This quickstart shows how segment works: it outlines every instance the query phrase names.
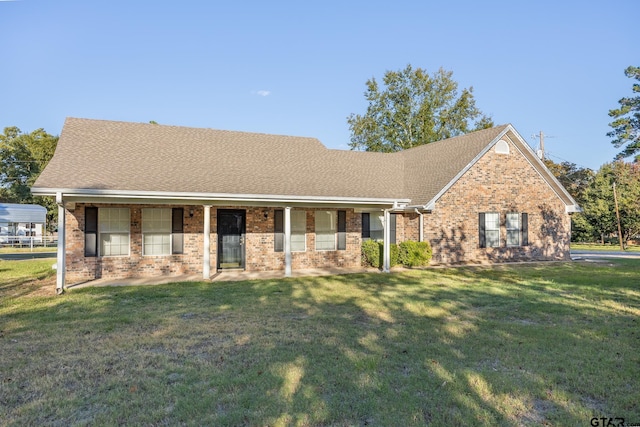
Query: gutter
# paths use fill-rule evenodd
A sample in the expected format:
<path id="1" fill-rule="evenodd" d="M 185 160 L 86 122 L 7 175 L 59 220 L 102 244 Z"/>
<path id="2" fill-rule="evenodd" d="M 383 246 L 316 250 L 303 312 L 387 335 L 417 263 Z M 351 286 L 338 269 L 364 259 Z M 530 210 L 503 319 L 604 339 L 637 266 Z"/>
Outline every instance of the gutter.
<path id="1" fill-rule="evenodd" d="M 396 209 L 407 205 L 410 199 L 371 198 L 351 197 L 276 195 L 253 194 L 208 193 L 186 192 L 176 192 L 125 190 L 75 189 L 33 187 L 31 190 L 33 195 L 41 195 L 52 196 L 63 192 L 66 200 L 94 198 L 107 199 L 128 199 L 185 201 L 198 204 L 214 201 L 274 204 L 286 204 L 295 203 L 365 205 L 391 205 Z"/>

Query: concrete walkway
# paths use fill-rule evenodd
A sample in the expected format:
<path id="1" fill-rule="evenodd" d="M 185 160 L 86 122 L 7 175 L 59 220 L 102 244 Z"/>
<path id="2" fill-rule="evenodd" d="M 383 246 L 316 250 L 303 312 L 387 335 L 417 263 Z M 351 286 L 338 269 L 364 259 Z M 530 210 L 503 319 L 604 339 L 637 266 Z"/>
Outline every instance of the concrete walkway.
<path id="1" fill-rule="evenodd" d="M 163 276 L 140 278 L 106 279 L 98 279 L 66 286 L 66 289 L 70 290 L 88 287 L 115 286 L 125 286 L 154 285 L 190 281 L 207 281 L 200 275 L 182 275 L 180 276 Z M 265 279 L 285 279 L 284 271 L 274 271 L 254 272 L 239 270 L 226 270 L 216 273 L 208 280 L 212 282 L 235 281 Z M 293 270 L 291 277 L 312 277 L 347 274 L 377 272 L 381 271 L 377 269 L 355 268 L 339 268 Z"/>

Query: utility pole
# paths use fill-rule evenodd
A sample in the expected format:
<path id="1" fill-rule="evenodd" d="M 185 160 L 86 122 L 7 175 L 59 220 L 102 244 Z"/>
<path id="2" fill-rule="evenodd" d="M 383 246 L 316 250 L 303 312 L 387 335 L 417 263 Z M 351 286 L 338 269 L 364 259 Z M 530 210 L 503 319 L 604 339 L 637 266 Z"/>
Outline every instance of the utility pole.
<path id="1" fill-rule="evenodd" d="M 543 161 L 544 161 L 545 157 L 544 139 L 545 137 L 543 131 L 540 131 L 538 135 L 531 135 L 531 139 L 538 138 L 539 138 L 539 148 L 536 153 L 539 159 Z M 548 136 L 547 134 L 547 138 L 553 138 L 553 136 Z"/>
<path id="2" fill-rule="evenodd" d="M 622 238 L 621 226 L 619 210 L 616 189 L 616 184 L 614 180 L 613 184 L 613 188 L 614 200 L 616 212 L 617 220 L 618 234 L 620 247 L 621 251 L 624 251 L 624 248 Z"/>

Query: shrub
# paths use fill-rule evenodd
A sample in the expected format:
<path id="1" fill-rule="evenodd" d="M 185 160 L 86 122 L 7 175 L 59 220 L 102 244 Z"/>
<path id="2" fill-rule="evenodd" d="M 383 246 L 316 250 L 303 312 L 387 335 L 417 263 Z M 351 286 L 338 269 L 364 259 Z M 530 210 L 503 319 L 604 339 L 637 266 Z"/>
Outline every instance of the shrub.
<path id="1" fill-rule="evenodd" d="M 377 268 L 381 267 L 382 246 L 379 242 L 372 240 L 365 240 L 362 244 L 362 264 Z"/>
<path id="2" fill-rule="evenodd" d="M 380 268 L 383 264 L 383 243 L 378 241 L 370 240 L 365 240 L 362 244 L 362 263 L 371 267 Z M 390 249 L 390 268 L 398 264 L 399 256 L 399 247 L 395 244 L 391 244 Z"/>
<path id="3" fill-rule="evenodd" d="M 429 243 L 425 241 L 421 242 L 413 241 L 403 241 L 399 246 L 398 262 L 407 267 L 425 266 L 429 264 L 432 256 L 432 250 Z"/>

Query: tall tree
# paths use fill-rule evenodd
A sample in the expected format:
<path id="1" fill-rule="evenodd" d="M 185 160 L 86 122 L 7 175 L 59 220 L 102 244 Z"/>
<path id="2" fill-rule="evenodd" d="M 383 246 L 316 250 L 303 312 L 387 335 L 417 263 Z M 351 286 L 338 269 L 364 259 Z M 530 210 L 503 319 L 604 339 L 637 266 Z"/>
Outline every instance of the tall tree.
<path id="1" fill-rule="evenodd" d="M 613 191 L 613 185 L 615 181 L 620 216 L 622 233 L 620 237 L 625 244 L 632 237 L 640 233 L 640 163 L 628 163 L 621 161 L 617 161 L 602 166 L 585 192 L 583 207 L 583 214 L 587 220 L 600 235 L 603 241 L 606 234 L 617 234 L 617 222 Z"/>
<path id="2" fill-rule="evenodd" d="M 625 97 L 619 100 L 620 108 L 609 110 L 609 116 L 615 120 L 608 125 L 614 129 L 606 134 L 613 139 L 611 142 L 616 148 L 624 147 L 622 151 L 616 155 L 616 159 L 619 160 L 634 156 L 636 162 L 640 161 L 640 95 L 629 97 Z M 630 78 L 640 81 L 640 67 L 629 66 L 625 71 L 625 75 Z M 632 86 L 632 92 L 636 94 L 640 94 L 640 84 L 635 82 Z"/>
<path id="3" fill-rule="evenodd" d="M 595 172 L 588 168 L 582 168 L 573 163 L 564 161 L 560 163 L 556 163 L 547 158 L 544 163 L 582 208 L 585 202 L 585 194 L 595 177 Z M 587 241 L 592 242 L 595 237 L 599 237 L 594 227 L 587 219 L 582 212 L 571 215 L 571 221 L 572 241 Z"/>
<path id="4" fill-rule="evenodd" d="M 0 202 L 17 203 L 35 203 L 45 206 L 48 210 L 47 218 L 50 223 L 55 220 L 57 213 L 54 200 L 48 197 L 35 197 L 30 193 L 30 188 L 53 155 L 59 137 L 50 135 L 42 129 L 38 129 L 30 133 L 22 133 L 18 127 L 6 127 L 3 134 L 0 134 Z"/>
<path id="5" fill-rule="evenodd" d="M 485 115 L 476 107 L 472 87 L 466 88 L 458 94 L 458 83 L 452 79 L 453 73 L 441 68 L 431 76 L 421 68 L 413 69 L 410 64 L 402 71 L 386 71 L 381 87 L 374 77 L 367 81 L 365 96 L 369 104 L 365 115 L 351 114 L 347 119 L 351 133 L 350 149 L 370 151 L 393 152 L 460 135 L 475 130 L 493 127 L 492 119 Z"/>
<path id="6" fill-rule="evenodd" d="M 595 175 L 594 171 L 588 168 L 579 167 L 574 163 L 564 161 L 560 163 L 556 163 L 549 159 L 545 159 L 544 163 L 559 181 L 567 190 L 576 201 L 580 204 L 583 199 L 585 190 L 593 180 Z"/>

